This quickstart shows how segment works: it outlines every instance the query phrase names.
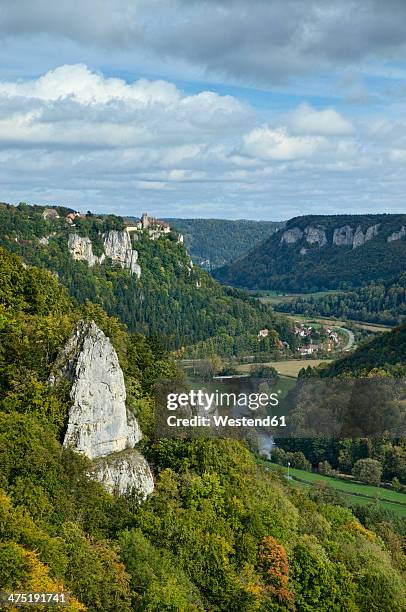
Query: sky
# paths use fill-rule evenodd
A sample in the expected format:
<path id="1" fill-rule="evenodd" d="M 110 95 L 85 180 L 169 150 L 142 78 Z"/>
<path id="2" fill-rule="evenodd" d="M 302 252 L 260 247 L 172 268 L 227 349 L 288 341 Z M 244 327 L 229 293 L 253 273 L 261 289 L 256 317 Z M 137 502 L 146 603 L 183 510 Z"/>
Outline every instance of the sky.
<path id="1" fill-rule="evenodd" d="M 406 212 L 406 1 L 398 0 L 190 0 L 0 0 L 0 201 L 67 205 L 78 210 L 139 216 L 144 210 L 159 217 L 183 217 L 280 220 L 303 214 Z"/>

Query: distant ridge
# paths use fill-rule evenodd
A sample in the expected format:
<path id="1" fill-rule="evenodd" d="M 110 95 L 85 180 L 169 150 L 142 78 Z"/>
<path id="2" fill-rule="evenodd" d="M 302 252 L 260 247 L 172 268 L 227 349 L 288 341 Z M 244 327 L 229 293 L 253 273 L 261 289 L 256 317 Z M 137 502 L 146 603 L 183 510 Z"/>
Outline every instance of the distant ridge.
<path id="1" fill-rule="evenodd" d="M 184 235 L 186 246 L 194 262 L 208 270 L 230 263 L 237 258 L 245 254 L 256 244 L 263 241 L 283 226 L 285 222 L 241 220 L 205 219 L 190 219 L 168 218 L 166 220 L 179 232 Z"/>
<path id="2" fill-rule="evenodd" d="M 254 247 L 250 252 L 233 262 L 214 271 L 213 275 L 221 282 L 235 286 L 253 289 L 273 289 L 297 292 L 306 292 L 331 289 L 347 289 L 361 286 L 374 280 L 387 280 L 406 270 L 406 215 L 396 214 L 374 214 L 372 215 L 335 215 L 331 216 L 311 215 L 293 218 L 264 242 Z"/>

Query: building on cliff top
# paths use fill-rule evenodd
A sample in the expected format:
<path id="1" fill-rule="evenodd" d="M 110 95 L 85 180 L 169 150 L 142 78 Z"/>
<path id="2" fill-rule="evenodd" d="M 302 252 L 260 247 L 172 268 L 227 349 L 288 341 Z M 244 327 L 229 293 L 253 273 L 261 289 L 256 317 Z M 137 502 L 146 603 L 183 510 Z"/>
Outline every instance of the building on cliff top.
<path id="1" fill-rule="evenodd" d="M 59 218 L 59 215 L 56 209 L 52 208 L 46 208 L 42 214 L 43 218 L 46 220 Z"/>
<path id="2" fill-rule="evenodd" d="M 170 233 L 170 228 L 169 224 L 164 221 L 155 218 L 148 215 L 148 213 L 143 213 L 140 221 L 140 225 L 141 229 L 159 230 L 163 233 Z"/>
<path id="3" fill-rule="evenodd" d="M 147 213 L 143 213 L 140 220 L 134 224 L 127 220 L 126 227 L 126 232 L 133 232 L 147 230 L 149 237 L 153 240 L 163 235 L 169 234 L 171 232 L 171 228 L 169 224 L 164 221 L 151 216 Z"/>

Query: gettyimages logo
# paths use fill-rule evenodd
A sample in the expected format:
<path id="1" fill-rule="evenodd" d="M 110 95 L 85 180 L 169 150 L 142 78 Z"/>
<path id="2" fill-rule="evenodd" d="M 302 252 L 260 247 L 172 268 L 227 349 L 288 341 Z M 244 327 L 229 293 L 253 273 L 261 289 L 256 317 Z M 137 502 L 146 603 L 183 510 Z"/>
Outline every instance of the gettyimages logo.
<path id="1" fill-rule="evenodd" d="M 216 390 L 213 392 L 209 392 L 203 389 L 196 390 L 192 388 L 188 393 L 184 392 L 178 393 L 169 393 L 167 397 L 167 406 L 168 410 L 175 410 L 178 408 L 187 406 L 198 407 L 202 407 L 206 410 L 209 411 L 215 408 L 224 407 L 230 408 L 235 406 L 244 407 L 254 411 L 262 407 L 272 406 L 274 407 L 279 404 L 278 392 L 268 393 L 256 393 L 243 391 L 237 392 L 227 392 Z"/>
<path id="2" fill-rule="evenodd" d="M 395 438 L 406 437 L 406 381 L 397 379 L 300 379 L 291 390 L 283 396 L 278 389 L 271 388 L 260 379 L 248 378 L 224 382 L 220 384 L 194 381 L 190 383 L 186 382 L 162 381 L 156 386 L 156 437 L 246 437 L 254 432 L 260 436 L 298 438 L 356 438 L 385 436 Z"/>
<path id="3" fill-rule="evenodd" d="M 286 427 L 286 419 L 284 415 L 279 413 L 280 392 L 264 386 L 263 381 L 252 379 L 248 381 L 231 381 L 222 384 L 222 388 L 207 389 L 207 383 L 197 384 L 195 380 L 191 389 L 185 382 L 175 389 L 172 381 L 164 381 L 158 386 L 156 400 L 157 422 L 157 434 L 162 437 L 189 437 L 202 436 L 245 437 L 249 429 L 268 431 Z"/>

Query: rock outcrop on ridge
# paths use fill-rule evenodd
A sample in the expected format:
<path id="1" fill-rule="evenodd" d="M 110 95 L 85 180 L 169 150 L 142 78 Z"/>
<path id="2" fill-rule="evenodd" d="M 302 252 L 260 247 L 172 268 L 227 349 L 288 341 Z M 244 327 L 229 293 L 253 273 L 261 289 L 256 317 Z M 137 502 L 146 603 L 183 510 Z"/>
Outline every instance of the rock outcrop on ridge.
<path id="1" fill-rule="evenodd" d="M 354 249 L 358 248 L 378 236 L 382 224 L 376 223 L 363 230 L 360 224 L 353 226 L 347 224 L 335 227 L 332 234 L 331 245 L 349 247 Z M 309 244 L 317 244 L 320 248 L 330 243 L 326 233 L 322 227 L 309 225 L 302 229 L 299 227 L 291 227 L 282 232 L 280 244 L 293 245 L 303 239 Z M 399 231 L 395 231 L 387 237 L 387 242 L 391 242 L 403 239 L 406 235 L 406 227 L 402 226 Z"/>
<path id="2" fill-rule="evenodd" d="M 130 235 L 127 231 L 122 231 L 112 230 L 103 235 L 103 243 L 104 251 L 100 257 L 94 256 L 92 243 L 90 238 L 81 236 L 75 233 L 69 235 L 68 244 L 68 249 L 74 260 L 86 261 L 89 267 L 93 267 L 96 263 L 101 264 L 108 258 L 122 267 L 130 270 L 131 274 L 135 274 L 139 278 L 141 275 L 141 268 L 138 262 L 138 252 L 132 246 Z"/>
<path id="3" fill-rule="evenodd" d="M 95 324 L 82 321 L 77 324 L 74 332 L 58 356 L 50 382 L 54 383 L 64 378 L 72 383 L 70 392 L 71 404 L 63 445 L 85 455 L 95 462 L 92 473 L 108 490 L 120 493 L 135 489 L 141 497 L 146 497 L 153 489 L 153 478 L 148 464 L 144 458 L 134 447 L 142 436 L 137 420 L 126 408 L 126 393 L 123 375 L 116 352 L 108 337 Z"/>
<path id="4" fill-rule="evenodd" d="M 404 226 L 403 225 L 399 231 L 397 231 L 393 232 L 387 239 L 387 242 L 391 242 L 395 241 L 400 240 L 406 236 L 406 227 Z"/>
<path id="5" fill-rule="evenodd" d="M 69 235 L 68 244 L 68 248 L 70 252 L 73 259 L 80 261 L 86 261 L 91 268 L 97 263 L 101 263 L 104 259 L 103 255 L 99 258 L 93 254 L 93 249 L 91 240 L 87 237 L 80 236 L 75 233 Z"/>
<path id="6" fill-rule="evenodd" d="M 132 274 L 134 274 L 139 278 L 141 274 L 141 266 L 137 263 L 138 257 L 138 252 L 132 248 L 131 239 L 129 233 L 125 231 L 110 230 L 104 237 L 104 245 L 105 255 L 121 265 L 122 268 L 128 268 Z"/>

